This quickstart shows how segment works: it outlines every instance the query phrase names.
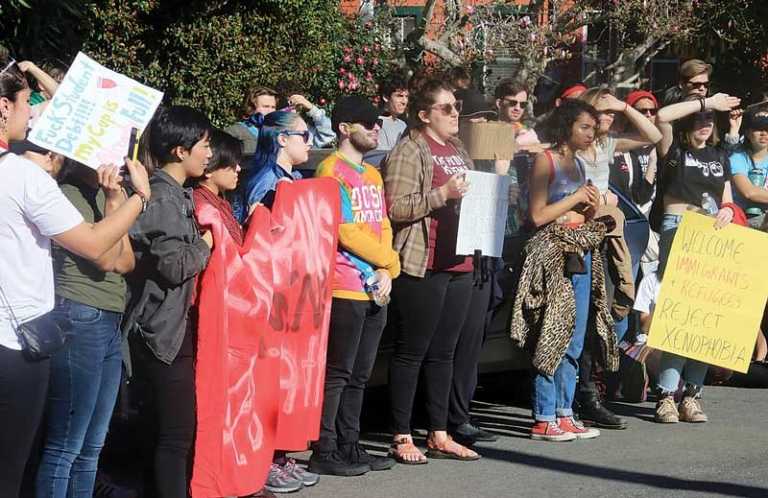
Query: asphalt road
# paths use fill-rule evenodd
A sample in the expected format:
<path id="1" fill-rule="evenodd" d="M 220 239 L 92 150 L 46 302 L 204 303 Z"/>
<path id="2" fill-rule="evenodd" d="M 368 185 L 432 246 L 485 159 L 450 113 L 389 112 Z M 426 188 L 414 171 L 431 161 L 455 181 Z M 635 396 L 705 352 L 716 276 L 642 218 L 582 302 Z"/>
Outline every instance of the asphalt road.
<path id="1" fill-rule="evenodd" d="M 604 431 L 601 437 L 596 440 L 554 443 L 532 441 L 526 436 L 531 423 L 529 409 L 498 400 L 499 394 L 481 396 L 482 401 L 475 404 L 475 414 L 480 425 L 501 435 L 498 443 L 478 444 L 477 449 L 483 458 L 476 462 L 431 461 L 427 466 L 410 467 L 399 465 L 392 470 L 350 478 L 323 477 L 320 484 L 291 496 L 308 498 L 510 497 L 514 496 L 533 497 L 768 497 L 768 434 L 765 417 L 768 412 L 768 390 L 753 390 L 707 386 L 705 390 L 704 408 L 711 420 L 705 424 L 658 425 L 652 421 L 654 403 L 613 405 L 616 411 L 630 418 L 630 427 L 624 431 Z M 377 417 L 366 421 L 370 429 L 363 437 L 366 447 L 375 452 L 385 452 L 389 439 L 378 416 L 386 409 L 382 402 L 373 401 L 364 411 Z M 416 443 L 424 447 L 423 431 Z M 308 454 L 295 455 L 299 460 L 306 459 Z"/>

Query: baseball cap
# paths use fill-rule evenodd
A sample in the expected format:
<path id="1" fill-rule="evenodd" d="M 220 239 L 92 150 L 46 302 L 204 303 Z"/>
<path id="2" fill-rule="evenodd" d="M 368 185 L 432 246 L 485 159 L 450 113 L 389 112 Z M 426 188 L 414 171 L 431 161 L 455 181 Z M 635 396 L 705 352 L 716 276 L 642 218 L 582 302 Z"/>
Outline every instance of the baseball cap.
<path id="1" fill-rule="evenodd" d="M 358 123 L 370 125 L 375 124 L 379 118 L 381 111 L 371 104 L 369 100 L 364 97 L 358 95 L 342 96 L 337 100 L 331 115 L 332 125 L 334 132 L 339 133 L 339 123 Z"/>

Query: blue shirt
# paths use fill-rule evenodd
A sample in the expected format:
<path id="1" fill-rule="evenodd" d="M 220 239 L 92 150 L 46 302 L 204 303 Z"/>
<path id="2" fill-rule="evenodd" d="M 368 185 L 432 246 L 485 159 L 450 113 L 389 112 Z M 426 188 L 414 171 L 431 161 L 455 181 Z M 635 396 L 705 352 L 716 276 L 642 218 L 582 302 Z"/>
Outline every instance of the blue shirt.
<path id="1" fill-rule="evenodd" d="M 730 157 L 731 175 L 743 175 L 748 178 L 749 171 L 754 167 L 762 170 L 768 180 L 768 157 L 758 163 L 754 163 L 753 160 L 749 157 L 747 152 L 742 150 L 734 153 Z M 768 205 L 752 202 L 744 198 L 739 192 L 736 187 L 733 192 L 736 204 L 743 209 L 756 208 L 765 209 Z M 760 188 L 765 188 L 765 183 L 760 186 Z"/>

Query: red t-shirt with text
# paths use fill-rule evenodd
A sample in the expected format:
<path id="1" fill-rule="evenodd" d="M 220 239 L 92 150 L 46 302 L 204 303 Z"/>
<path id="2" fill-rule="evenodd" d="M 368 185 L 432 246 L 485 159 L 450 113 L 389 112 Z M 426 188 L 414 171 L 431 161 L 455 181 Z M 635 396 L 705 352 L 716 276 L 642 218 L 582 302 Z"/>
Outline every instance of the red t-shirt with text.
<path id="1" fill-rule="evenodd" d="M 469 272 L 473 270 L 472 256 L 455 255 L 459 219 L 459 203 L 455 200 L 449 200 L 447 205 L 434 211 L 430 214 L 431 220 L 428 239 L 428 256 L 427 269 L 437 271 Z M 469 170 L 463 159 L 454 146 L 449 143 L 442 145 L 424 133 L 431 152 L 433 160 L 433 171 L 432 188 L 440 187 L 448 181 L 454 174 Z"/>

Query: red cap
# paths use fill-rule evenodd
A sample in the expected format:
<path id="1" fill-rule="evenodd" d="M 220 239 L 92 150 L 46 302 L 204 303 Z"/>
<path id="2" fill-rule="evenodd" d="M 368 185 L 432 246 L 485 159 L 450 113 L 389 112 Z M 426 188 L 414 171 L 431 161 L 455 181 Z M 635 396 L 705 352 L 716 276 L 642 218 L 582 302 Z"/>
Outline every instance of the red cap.
<path id="1" fill-rule="evenodd" d="M 582 93 L 587 91 L 587 87 L 582 84 L 576 84 L 565 89 L 560 95 L 560 99 L 565 99 L 577 93 Z"/>
<path id="2" fill-rule="evenodd" d="M 658 109 L 659 104 L 655 96 L 650 92 L 646 90 L 634 90 L 627 95 L 625 101 L 629 106 L 634 107 L 635 103 L 642 99 L 646 98 L 651 100 Z"/>

